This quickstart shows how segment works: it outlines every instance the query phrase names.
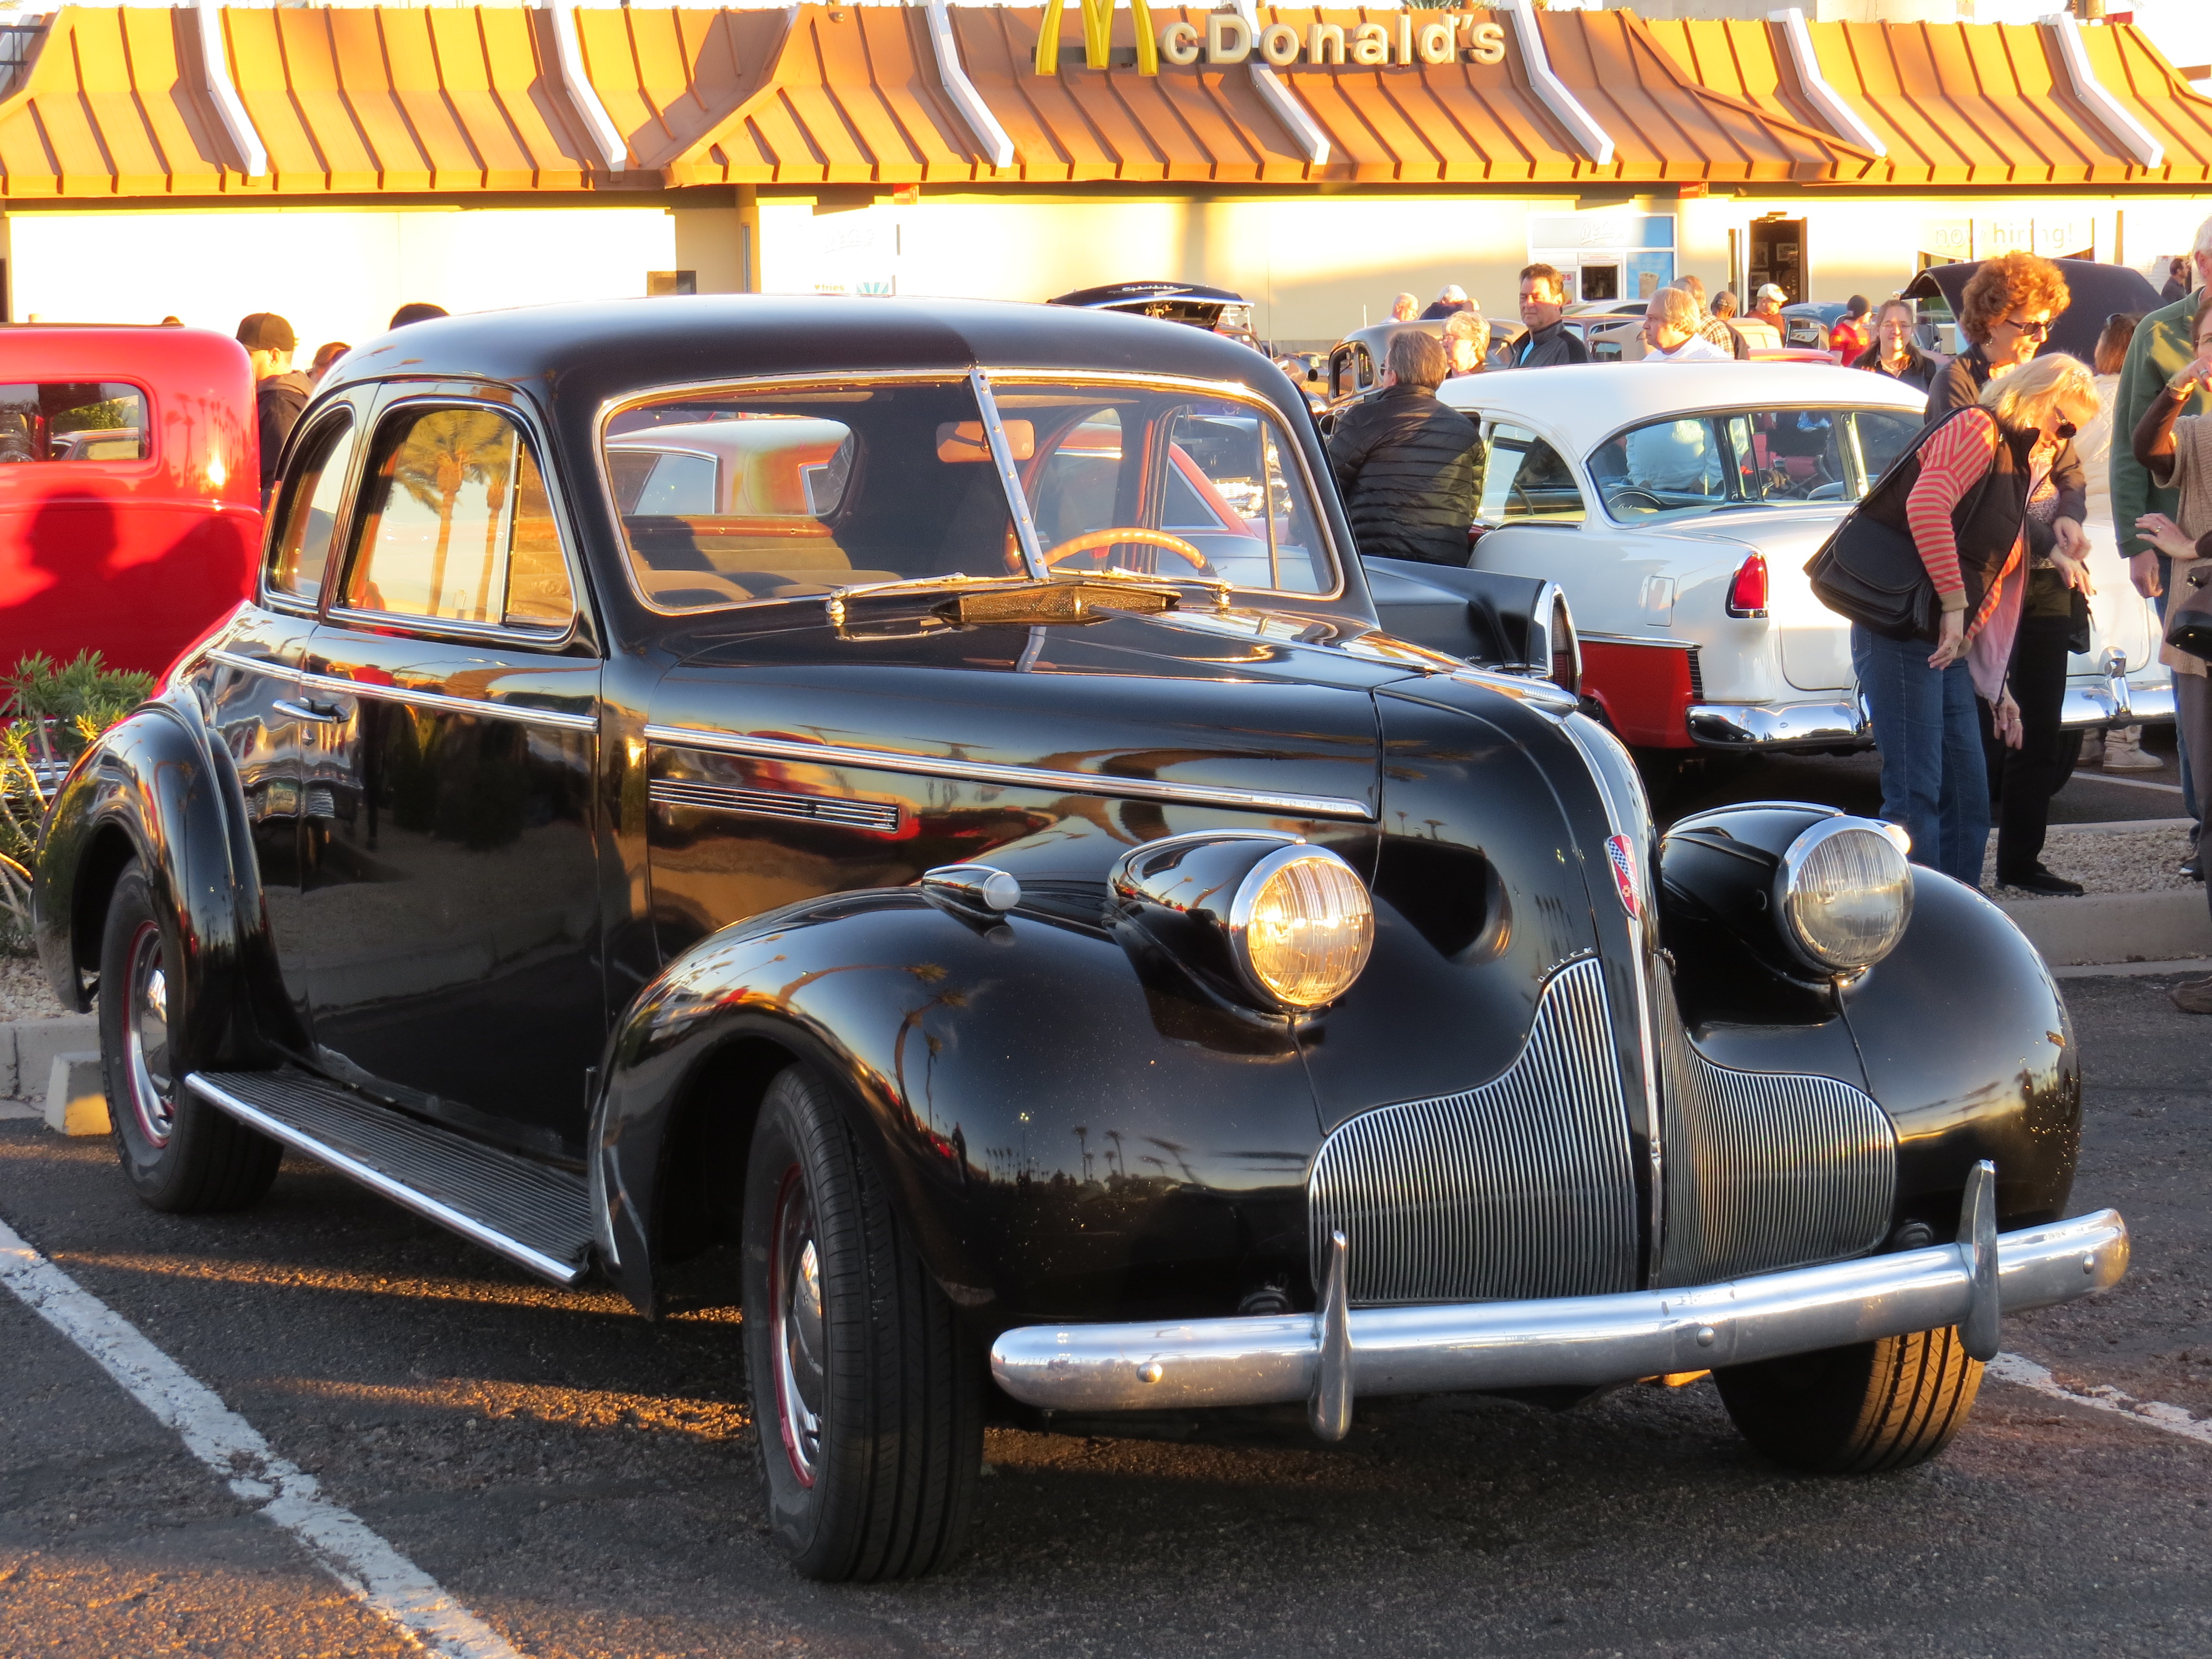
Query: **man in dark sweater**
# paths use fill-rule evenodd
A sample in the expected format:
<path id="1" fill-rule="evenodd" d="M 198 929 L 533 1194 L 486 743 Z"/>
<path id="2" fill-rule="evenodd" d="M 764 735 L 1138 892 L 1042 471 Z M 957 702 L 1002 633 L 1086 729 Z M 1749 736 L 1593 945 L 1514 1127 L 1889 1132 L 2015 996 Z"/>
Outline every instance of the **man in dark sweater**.
<path id="1" fill-rule="evenodd" d="M 1434 391 L 1446 375 L 1445 353 L 1436 337 L 1424 331 L 1407 328 L 1390 337 L 1380 393 L 1343 411 L 1328 441 L 1328 454 L 1360 555 L 1465 566 L 1469 556 L 1468 536 L 1477 497 L 1480 439 L 1474 421 L 1438 401 Z"/>
<path id="2" fill-rule="evenodd" d="M 259 478 L 265 510 L 276 472 L 282 446 L 314 390 L 312 379 L 291 368 L 297 339 L 289 321 L 274 313 L 257 313 L 242 319 L 236 337 L 249 354 L 255 381 L 259 452 Z"/>

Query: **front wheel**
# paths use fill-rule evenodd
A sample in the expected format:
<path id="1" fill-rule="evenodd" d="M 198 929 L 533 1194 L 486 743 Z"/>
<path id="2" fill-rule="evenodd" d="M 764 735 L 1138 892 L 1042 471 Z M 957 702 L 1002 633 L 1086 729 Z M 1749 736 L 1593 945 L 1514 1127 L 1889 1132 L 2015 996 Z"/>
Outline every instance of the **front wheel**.
<path id="1" fill-rule="evenodd" d="M 100 958 L 99 1025 L 105 1090 L 122 1167 L 141 1199 L 154 1209 L 182 1213 L 244 1208 L 264 1195 L 281 1163 L 282 1146 L 183 1090 L 182 1079 L 195 1059 L 189 1001 L 179 968 L 183 960 L 173 921 L 166 917 L 141 865 L 127 865 L 112 894 L 104 928 Z"/>
<path id="2" fill-rule="evenodd" d="M 872 1581 L 926 1574 L 956 1555 L 967 1527 L 981 1460 L 981 1362 L 963 1339 L 951 1308 L 890 1207 L 884 1187 L 848 1127 L 828 1084 L 802 1066 L 791 1066 L 773 1080 L 763 1100 L 747 1170 L 744 1214 L 744 1328 L 750 1398 L 774 1534 L 801 1573 L 816 1579 Z"/>
<path id="3" fill-rule="evenodd" d="M 1715 1379 L 1728 1413 L 1753 1447 L 1777 1462 L 1818 1474 L 1868 1474 L 1912 1467 L 1938 1455 L 1962 1427 L 1978 1392 L 1984 1367 L 1966 1355 L 1955 1327 L 1717 1370 Z"/>

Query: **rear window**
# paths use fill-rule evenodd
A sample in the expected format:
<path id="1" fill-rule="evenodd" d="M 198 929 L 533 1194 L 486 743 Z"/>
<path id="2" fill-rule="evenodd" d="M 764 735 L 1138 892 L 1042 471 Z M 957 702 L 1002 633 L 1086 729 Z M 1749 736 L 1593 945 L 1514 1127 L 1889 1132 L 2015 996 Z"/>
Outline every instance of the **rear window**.
<path id="1" fill-rule="evenodd" d="M 100 382 L 0 383 L 0 464 L 138 461 L 150 454 L 146 393 L 131 384 Z"/>

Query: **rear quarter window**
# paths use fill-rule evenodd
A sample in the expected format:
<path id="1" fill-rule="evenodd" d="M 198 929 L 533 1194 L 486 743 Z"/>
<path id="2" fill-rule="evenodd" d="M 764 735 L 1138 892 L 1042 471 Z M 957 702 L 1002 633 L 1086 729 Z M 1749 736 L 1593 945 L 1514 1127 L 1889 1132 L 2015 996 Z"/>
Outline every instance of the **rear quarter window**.
<path id="1" fill-rule="evenodd" d="M 0 465 L 55 463 L 73 464 L 143 461 L 151 455 L 149 400 L 144 390 L 127 382 L 0 382 Z"/>

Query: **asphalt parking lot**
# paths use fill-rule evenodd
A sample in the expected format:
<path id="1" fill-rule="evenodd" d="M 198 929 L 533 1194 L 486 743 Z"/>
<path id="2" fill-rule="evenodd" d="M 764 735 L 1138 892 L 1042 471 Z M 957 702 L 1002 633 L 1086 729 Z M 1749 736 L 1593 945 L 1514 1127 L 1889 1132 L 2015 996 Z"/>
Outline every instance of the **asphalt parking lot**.
<path id="1" fill-rule="evenodd" d="M 573 1655 L 1908 1655 L 2174 1654 L 2212 1651 L 2212 1437 L 2187 1424 L 2212 1415 L 2212 1223 L 2204 1203 L 2212 1023 L 2173 1012 L 2156 977 L 2068 981 L 2090 1088 L 2077 1209 L 2115 1203 L 2136 1227 L 2135 1270 L 2107 1298 L 2010 1322 L 2007 1349 L 2069 1385 L 2169 1407 L 2168 1427 L 1991 1378 L 1966 1431 L 1942 1461 L 1902 1475 L 1833 1482 L 1796 1479 L 1757 1462 L 1734 1434 L 1710 1385 L 1631 1387 L 1564 1414 L 1467 1398 L 1365 1405 L 1349 1441 L 1324 1449 L 1291 1419 L 1157 1424 L 1150 1438 L 992 1431 L 974 1548 L 957 1570 L 921 1583 L 841 1589 L 793 1579 L 763 1536 L 734 1322 L 709 1308 L 650 1327 L 605 1291 L 553 1291 L 311 1164 L 291 1160 L 264 1206 L 243 1216 L 171 1218 L 136 1205 L 103 1139 L 63 1140 L 32 1121 L 0 1122 L 0 1218 L 225 1402 L 514 1650 L 539 1659 Z M 0 1297 L 0 1651 L 13 1656 L 221 1654 L 228 1659 L 419 1652 L 231 1490 L 75 1346 L 14 1297 Z"/>

